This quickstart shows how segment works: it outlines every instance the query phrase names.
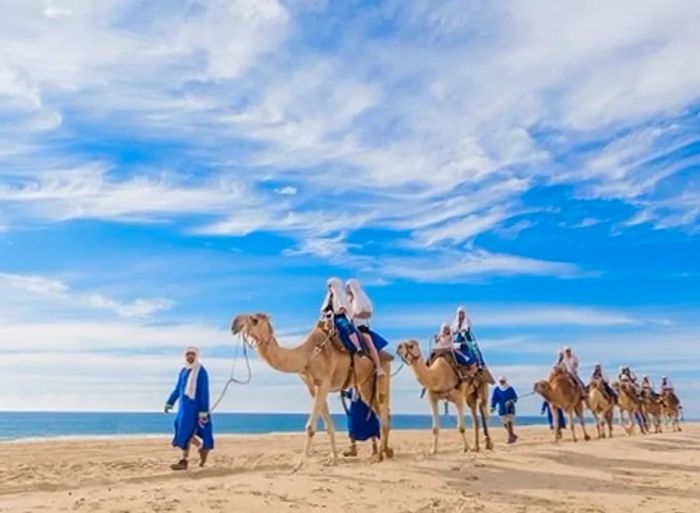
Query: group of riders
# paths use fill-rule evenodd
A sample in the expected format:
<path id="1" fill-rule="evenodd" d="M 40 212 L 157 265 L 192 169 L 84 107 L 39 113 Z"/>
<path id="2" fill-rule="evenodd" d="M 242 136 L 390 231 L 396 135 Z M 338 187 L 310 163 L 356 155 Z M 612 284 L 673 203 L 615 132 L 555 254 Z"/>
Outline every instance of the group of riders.
<path id="1" fill-rule="evenodd" d="M 357 279 L 349 279 L 344 285 L 340 279 L 334 277 L 327 280 L 327 292 L 321 307 L 321 317 L 332 320 L 342 342 L 349 352 L 361 355 L 368 355 L 374 363 L 378 377 L 385 375 L 378 353 L 388 344 L 386 340 L 370 328 L 371 321 L 374 311 L 372 302 L 360 283 Z M 430 357 L 442 353 L 451 353 L 457 365 L 485 371 L 486 379 L 493 385 L 493 378 L 488 370 L 482 353 L 473 332 L 471 320 L 464 306 L 458 306 L 452 324 L 443 323 L 438 332 L 433 338 Z M 639 381 L 629 367 L 625 366 L 619 368 L 618 383 L 628 383 L 639 400 L 647 396 L 657 401 L 661 395 L 655 391 L 651 378 L 646 375 Z M 584 394 L 589 390 L 579 375 L 579 359 L 570 347 L 565 347 L 558 355 L 555 365 L 568 373 Z M 615 404 L 618 400 L 617 393 L 604 374 L 601 363 L 596 363 L 592 372 L 591 379 L 600 379 L 607 393 Z M 660 394 L 673 392 L 673 387 L 668 377 L 662 376 Z"/>
<path id="2" fill-rule="evenodd" d="M 386 375 L 381 366 L 379 351 L 387 345 L 387 341 L 370 329 L 370 321 L 373 315 L 373 305 L 358 279 L 349 279 L 344 286 L 340 279 L 334 277 L 327 280 L 327 292 L 321 306 L 321 317 L 327 319 L 332 319 L 339 336 L 347 350 L 353 353 L 362 355 L 367 354 L 374 362 L 378 376 Z M 479 370 L 485 370 L 486 366 L 483 356 L 472 330 L 472 324 L 464 306 L 458 306 L 453 323 L 442 323 L 439 332 L 433 337 L 432 354 L 450 352 L 459 366 L 470 367 L 474 366 Z M 494 383 L 491 374 L 487 373 L 489 383 Z"/>
<path id="3" fill-rule="evenodd" d="M 640 382 L 629 366 L 620 366 L 617 378 L 619 384 L 628 384 L 634 399 L 640 401 L 647 398 L 656 401 L 660 400 L 662 395 L 666 393 L 674 393 L 674 389 L 668 376 L 663 376 L 660 387 L 660 393 L 656 392 L 653 382 L 649 375 L 644 375 Z M 554 366 L 567 372 L 579 387 L 584 395 L 588 393 L 588 388 L 583 382 L 578 373 L 579 360 L 570 347 L 566 347 L 558 353 L 558 358 Z M 618 394 L 605 375 L 601 363 L 595 363 L 590 380 L 601 380 L 605 391 L 613 403 L 618 403 Z"/>

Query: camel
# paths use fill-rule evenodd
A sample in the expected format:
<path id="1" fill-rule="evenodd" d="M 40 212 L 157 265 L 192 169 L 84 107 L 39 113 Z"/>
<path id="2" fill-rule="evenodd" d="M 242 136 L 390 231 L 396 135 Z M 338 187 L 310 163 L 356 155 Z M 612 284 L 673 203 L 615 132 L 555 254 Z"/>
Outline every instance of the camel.
<path id="1" fill-rule="evenodd" d="M 374 365 L 370 359 L 351 355 L 340 350 L 341 345 L 331 321 L 319 321 L 299 346 L 292 348 L 283 348 L 278 343 L 269 317 L 264 314 L 236 315 L 231 327 L 233 335 L 241 334 L 247 344 L 256 349 L 260 357 L 273 368 L 281 372 L 298 374 L 306 385 L 313 400 L 313 406 L 305 428 L 307 436 L 303 455 L 295 470 L 300 469 L 308 461 L 319 415 L 323 418 L 330 442 L 330 456 L 327 463 L 331 465 L 337 464 L 338 458 L 334 425 L 329 412 L 327 401 L 328 394 L 352 387 L 356 388 L 362 400 L 379 416 L 381 423 L 381 442 L 378 454 L 373 455 L 372 461 L 381 461 L 384 457 L 393 458 L 393 451 L 389 445 L 390 418 L 389 407 L 391 355 L 381 351 L 382 365 L 386 376 L 377 377 Z"/>
<path id="2" fill-rule="evenodd" d="M 550 409 L 553 413 L 554 435 L 555 444 L 561 437 L 561 429 L 558 422 L 557 408 L 560 408 L 568 414 L 572 438 L 573 443 L 577 441 L 576 432 L 574 422 L 574 413 L 578 418 L 584 434 L 584 438 L 587 442 L 591 438 L 587 433 L 583 414 L 585 399 L 582 395 L 580 388 L 575 382 L 573 378 L 560 366 L 555 366 L 552 371 L 548 380 L 541 380 L 534 384 L 534 392 L 539 393 L 549 404 Z"/>
<path id="3" fill-rule="evenodd" d="M 479 430 L 479 418 L 477 414 L 477 408 L 481 413 L 481 419 L 483 424 L 486 448 L 491 450 L 493 446 L 488 430 L 488 412 L 487 405 L 489 384 L 474 373 L 469 374 L 465 379 L 461 379 L 452 365 L 443 357 L 435 358 L 428 367 L 422 356 L 419 343 L 413 339 L 399 344 L 397 348 L 397 352 L 404 362 L 411 367 L 418 381 L 427 391 L 432 413 L 432 426 L 433 442 L 429 453 L 436 454 L 438 450 L 438 441 L 440 426 L 438 403 L 441 399 L 455 404 L 457 411 L 457 428 L 463 440 L 463 448 L 465 452 L 469 450 L 464 422 L 464 408 L 466 403 L 471 410 L 474 432 L 474 451 L 480 451 Z"/>
<path id="4" fill-rule="evenodd" d="M 588 405 L 594 416 L 599 439 L 605 437 L 605 426 L 607 423 L 609 439 L 613 437 L 613 420 L 615 403 L 614 400 L 606 390 L 603 378 L 596 377 L 591 380 L 588 389 Z"/>
<path id="5" fill-rule="evenodd" d="M 662 397 L 650 390 L 643 390 L 641 397 L 642 415 L 648 430 L 653 423 L 654 431 L 656 433 L 662 433 L 661 423 L 662 425 L 663 408 Z"/>
<path id="6" fill-rule="evenodd" d="M 667 425 L 671 425 L 673 431 L 681 431 L 679 420 L 680 410 L 680 403 L 675 393 L 671 390 L 664 390 L 661 395 L 661 399 L 663 407 L 663 411 Z"/>
<path id="7" fill-rule="evenodd" d="M 620 414 L 620 424 L 628 435 L 632 435 L 634 431 L 635 421 L 638 414 L 641 420 L 640 427 L 642 434 L 646 434 L 647 429 L 645 420 L 642 411 L 640 399 L 634 384 L 627 380 L 614 383 L 614 387 L 618 394 L 618 406 Z M 630 422 L 629 425 L 625 422 L 625 413 L 627 413 Z"/>

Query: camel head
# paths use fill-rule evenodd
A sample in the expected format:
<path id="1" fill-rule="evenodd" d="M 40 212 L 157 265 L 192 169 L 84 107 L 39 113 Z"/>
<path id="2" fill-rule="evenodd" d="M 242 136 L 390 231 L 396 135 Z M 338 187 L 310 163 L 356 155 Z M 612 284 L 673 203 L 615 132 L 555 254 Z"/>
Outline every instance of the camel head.
<path id="1" fill-rule="evenodd" d="M 540 380 L 535 383 L 533 387 L 533 391 L 541 395 L 546 399 L 548 398 L 551 393 L 551 386 L 548 381 L 544 380 Z"/>
<path id="2" fill-rule="evenodd" d="M 234 318 L 231 325 L 231 330 L 234 336 L 240 334 L 248 345 L 252 347 L 257 347 L 269 344 L 275 334 L 269 318 L 266 314 L 257 313 L 248 315 L 239 315 Z"/>
<path id="3" fill-rule="evenodd" d="M 421 351 L 419 342 L 412 340 L 408 340 L 398 344 L 397 349 L 397 353 L 402 360 L 408 365 L 413 365 L 417 361 L 422 359 Z"/>

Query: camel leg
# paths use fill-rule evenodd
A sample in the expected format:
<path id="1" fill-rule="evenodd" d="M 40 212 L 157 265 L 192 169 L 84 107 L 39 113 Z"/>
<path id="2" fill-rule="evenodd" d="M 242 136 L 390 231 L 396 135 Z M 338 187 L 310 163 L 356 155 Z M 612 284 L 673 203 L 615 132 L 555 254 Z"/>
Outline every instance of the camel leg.
<path id="1" fill-rule="evenodd" d="M 605 418 L 607 422 L 608 430 L 608 436 L 611 440 L 613 437 L 613 410 L 611 409 L 610 411 L 606 413 Z"/>
<path id="2" fill-rule="evenodd" d="M 393 450 L 389 444 L 390 430 L 391 426 L 390 411 L 390 387 L 391 365 L 389 362 L 384 362 L 383 367 L 386 376 L 379 377 L 377 385 L 379 389 L 380 415 L 382 435 L 380 457 L 382 454 L 388 458 L 392 458 L 394 454 Z"/>
<path id="3" fill-rule="evenodd" d="M 493 448 L 493 443 L 491 439 L 488 426 L 489 420 L 489 414 L 488 403 L 489 399 L 488 394 L 488 386 L 483 384 L 480 393 L 480 406 L 479 410 L 481 415 L 484 432 L 486 449 L 491 451 Z"/>
<path id="4" fill-rule="evenodd" d="M 578 418 L 581 425 L 584 436 L 584 441 L 588 441 L 591 439 L 586 429 L 584 415 L 584 409 L 582 404 L 579 404 L 579 405 L 576 410 L 576 413 Z"/>
<path id="5" fill-rule="evenodd" d="M 466 434 L 466 430 L 464 420 L 464 402 L 459 400 L 455 402 L 457 413 L 457 427 L 463 441 L 463 448 L 464 452 L 469 451 L 469 447 Z"/>
<path id="6" fill-rule="evenodd" d="M 321 411 L 321 415 L 329 437 L 331 452 L 329 456 L 329 461 L 333 464 L 337 463 L 338 453 L 336 443 L 335 431 L 334 424 L 331 417 L 329 410 L 327 401 L 324 401 Z"/>
<path id="7" fill-rule="evenodd" d="M 477 406 L 476 401 L 472 401 L 469 406 L 471 413 L 474 435 L 474 448 L 472 449 L 475 453 L 480 451 L 480 445 L 479 441 L 480 435 L 479 431 L 480 427 L 479 422 L 479 418 L 477 412 Z"/>
<path id="8" fill-rule="evenodd" d="M 558 443 L 560 436 L 561 428 L 559 424 L 559 413 L 552 403 L 549 403 L 550 412 L 552 412 L 552 422 L 554 437 L 554 443 Z"/>
<path id="9" fill-rule="evenodd" d="M 569 420 L 571 433 L 573 442 L 577 442 L 577 438 L 575 430 L 575 422 L 574 411 L 573 409 L 569 409 L 568 408 L 567 413 Z"/>
<path id="10" fill-rule="evenodd" d="M 601 428 L 601 423 L 603 422 L 596 410 L 592 410 L 592 413 L 594 417 L 594 420 L 597 431 L 598 439 L 606 438 L 604 432 Z"/>
<path id="11" fill-rule="evenodd" d="M 301 459 L 294 469 L 295 471 L 302 468 L 310 456 L 313 436 L 315 435 L 317 421 L 325 406 L 327 410 L 326 400 L 330 387 L 328 383 L 323 383 L 316 387 L 312 411 L 306 425 L 307 440 L 306 438 L 304 453 Z M 335 450 L 335 438 L 334 431 L 329 430 L 329 436 L 332 438 L 331 445 L 332 450 Z M 332 453 L 330 464 L 337 464 L 337 453 Z M 332 426 L 332 419 L 329 424 Z"/>
<path id="12" fill-rule="evenodd" d="M 432 446 L 430 452 L 433 455 L 437 453 L 438 449 L 438 440 L 440 428 L 439 414 L 438 407 L 438 400 L 430 395 L 429 399 L 432 412 L 432 427 L 433 441 Z"/>

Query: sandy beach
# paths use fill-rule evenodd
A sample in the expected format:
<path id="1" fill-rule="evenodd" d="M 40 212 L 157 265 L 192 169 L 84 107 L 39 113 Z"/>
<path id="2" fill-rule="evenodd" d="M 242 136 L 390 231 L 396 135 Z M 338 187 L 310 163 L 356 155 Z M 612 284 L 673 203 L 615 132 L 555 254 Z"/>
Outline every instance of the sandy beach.
<path id="1" fill-rule="evenodd" d="M 553 445 L 547 428 L 533 427 L 519 429 L 520 439 L 518 446 L 504 447 L 502 430 L 494 431 L 497 443 L 493 453 L 460 453 L 457 435 L 451 431 L 443 432 L 440 455 L 428 456 L 429 431 L 394 431 L 395 460 L 375 465 L 368 464 L 369 446 L 362 446 L 359 459 L 344 460 L 336 467 L 323 466 L 327 448 L 325 435 L 317 436 L 314 457 L 308 466 L 296 473 L 290 472 L 301 450 L 301 435 L 221 436 L 207 468 L 175 473 L 167 468 L 177 455 L 164 438 L 127 440 L 74 440 L 2 443 L 3 462 L 0 468 L 0 512 L 99 512 L 118 513 L 147 511 L 200 512 L 300 511 L 351 512 L 548 512 L 589 513 L 618 511 L 691 513 L 700 511 L 700 424 L 685 424 L 683 433 L 626 437 L 619 430 L 616 439 Z"/>

